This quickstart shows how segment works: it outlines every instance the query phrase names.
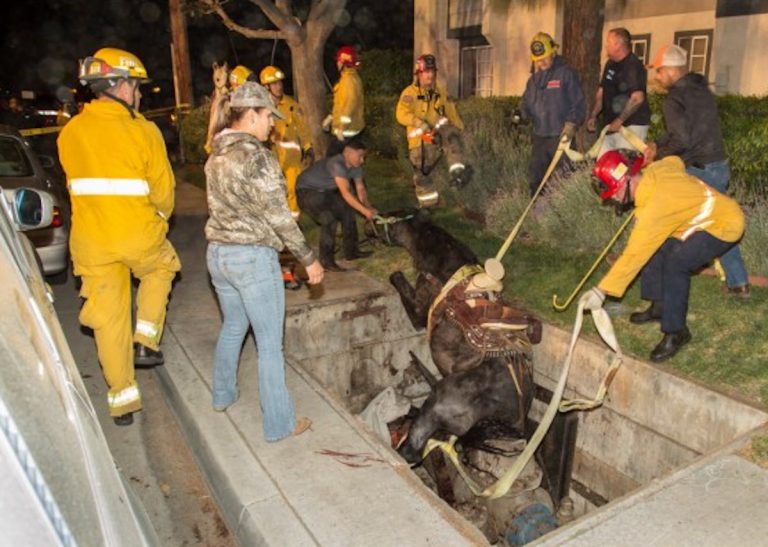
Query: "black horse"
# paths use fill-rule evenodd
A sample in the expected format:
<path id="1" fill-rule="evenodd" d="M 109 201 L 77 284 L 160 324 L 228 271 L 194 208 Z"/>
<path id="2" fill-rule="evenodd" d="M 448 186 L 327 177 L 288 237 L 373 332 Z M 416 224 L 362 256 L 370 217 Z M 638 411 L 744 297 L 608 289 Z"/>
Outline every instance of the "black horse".
<path id="1" fill-rule="evenodd" d="M 443 378 L 433 385 L 433 390 L 411 426 L 407 440 L 399 450 L 408 461 L 417 461 L 427 439 L 440 430 L 461 437 L 482 419 L 498 419 L 510 425 L 523 436 L 525 420 L 534 394 L 531 344 L 540 341 L 541 323 L 529 315 L 516 310 L 503 300 L 500 294 L 491 292 L 472 292 L 468 285 L 469 277 L 457 283 L 454 288 L 441 296 L 441 291 L 453 276 L 467 265 L 479 270 L 477 257 L 470 249 L 443 229 L 433 224 L 427 212 L 423 210 L 387 225 L 387 234 L 390 241 L 408 251 L 418 272 L 415 286 L 410 284 L 401 271 L 392 273 L 389 280 L 398 292 L 410 320 L 416 329 L 430 326 L 428 332 L 431 355 Z M 504 327 L 499 330 L 485 328 L 489 324 Z"/>

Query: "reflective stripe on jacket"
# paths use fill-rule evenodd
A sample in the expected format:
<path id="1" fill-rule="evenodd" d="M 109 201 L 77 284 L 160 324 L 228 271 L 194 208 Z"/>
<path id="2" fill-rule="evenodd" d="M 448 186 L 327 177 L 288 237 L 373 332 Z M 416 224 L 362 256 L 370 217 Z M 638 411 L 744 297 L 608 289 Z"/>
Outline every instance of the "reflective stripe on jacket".
<path id="1" fill-rule="evenodd" d="M 453 103 L 441 87 L 436 86 L 431 90 L 422 89 L 415 83 L 402 90 L 396 109 L 396 120 L 405 127 L 409 150 L 421 145 L 421 133 L 419 129 L 423 122 L 427 123 L 431 128 L 435 126 L 441 118 L 445 117 L 453 125 L 462 131 L 464 125 Z"/>
<path id="2" fill-rule="evenodd" d="M 74 117 L 62 130 L 57 142 L 62 166 L 66 174 L 72 203 L 72 225 L 70 243 L 73 259 L 82 264 L 102 263 L 105 255 L 118 251 L 128 256 L 162 244 L 168 229 L 167 220 L 173 212 L 175 184 L 173 172 L 169 162 L 163 138 L 157 126 L 138 113 L 134 119 L 123 105 L 109 99 L 97 99 L 85 105 L 83 112 Z"/>
<path id="3" fill-rule="evenodd" d="M 277 155 L 279 163 L 284 172 L 288 167 L 298 167 L 301 163 L 302 152 L 312 148 L 311 135 L 305 120 L 303 112 L 298 102 L 288 95 L 284 95 L 276 106 L 285 119 L 275 119 L 275 124 L 271 134 L 271 139 L 274 145 L 273 149 Z"/>
<path id="4" fill-rule="evenodd" d="M 675 238 L 683 241 L 696 231 L 704 231 L 725 242 L 734 242 L 740 239 L 744 231 L 744 216 L 737 202 L 729 197 L 716 191 L 700 180 L 687 174 L 682 160 L 676 156 L 670 156 L 645 168 L 635 194 L 635 224 L 625 249 L 598 286 L 607 294 L 620 297 L 643 267 L 668 238 Z"/>
<path id="5" fill-rule="evenodd" d="M 346 136 L 353 136 L 362 131 L 365 126 L 364 117 L 364 94 L 362 81 L 356 69 L 348 67 L 342 69 L 339 80 L 333 88 L 333 104 L 331 128 L 333 134 L 340 132 Z"/>

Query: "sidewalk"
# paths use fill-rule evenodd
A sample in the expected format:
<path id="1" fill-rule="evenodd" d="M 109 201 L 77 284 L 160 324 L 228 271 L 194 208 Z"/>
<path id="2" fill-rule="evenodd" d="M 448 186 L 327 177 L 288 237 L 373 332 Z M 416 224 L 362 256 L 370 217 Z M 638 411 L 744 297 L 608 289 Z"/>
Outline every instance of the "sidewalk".
<path id="1" fill-rule="evenodd" d="M 208 281 L 205 259 L 205 193 L 192 185 L 178 184 L 177 205 L 185 211 L 176 218 L 171 237 L 184 263 L 181 279 L 173 290 L 163 347 L 167 365 L 156 369 L 164 389 L 231 530 L 243 545 L 484 545 L 485 538 L 419 482 L 395 453 L 374 438 L 364 426 L 344 410 L 300 367 L 288 362 L 286 377 L 299 414 L 313 418 L 312 431 L 273 445 L 262 440 L 254 345 L 250 337 L 241 357 L 240 400 L 223 414 L 212 411 L 210 386 L 212 358 L 220 321 L 214 293 Z M 768 504 L 768 471 L 742 457 L 738 452 L 749 438 L 748 434 L 719 451 L 678 470 L 559 529 L 540 540 L 539 545 L 765 545 L 768 531 L 765 509 Z M 357 273 L 328 274 L 324 300 L 372 283 Z M 316 300 L 308 303 L 302 291 L 289 295 L 288 306 L 323 305 Z"/>
<path id="2" fill-rule="evenodd" d="M 278 443 L 265 443 L 262 435 L 257 380 L 255 346 L 250 336 L 243 351 L 239 378 L 240 400 L 222 414 L 211 408 L 212 357 L 221 322 L 214 293 L 209 284 L 205 262 L 204 215 L 179 215 L 170 236 L 184 264 L 181 279 L 173 289 L 163 344 L 166 365 L 156 369 L 170 405 L 174 411 L 231 531 L 242 545 L 457 545 L 487 545 L 483 536 L 430 491 L 407 468 L 406 464 L 336 403 L 309 375 L 289 362 L 285 375 L 299 414 L 310 416 L 314 423 L 310 432 Z M 327 274 L 325 299 L 334 299 L 334 284 L 349 290 L 350 277 L 361 274 Z M 180 185 L 180 190 L 189 194 L 176 201 L 194 206 L 196 191 Z M 290 300 L 301 307 L 302 296 L 294 292 Z"/>

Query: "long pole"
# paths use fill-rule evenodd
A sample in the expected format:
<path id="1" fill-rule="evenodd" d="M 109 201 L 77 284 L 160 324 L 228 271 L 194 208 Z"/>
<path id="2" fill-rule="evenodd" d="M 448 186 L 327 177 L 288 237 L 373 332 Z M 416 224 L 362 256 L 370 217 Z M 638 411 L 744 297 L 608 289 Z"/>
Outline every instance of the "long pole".
<path id="1" fill-rule="evenodd" d="M 186 19 L 181 6 L 183 0 L 169 0 L 170 22 L 172 41 L 172 46 L 174 81 L 177 102 L 176 107 L 193 108 L 193 95 L 191 79 L 191 67 L 187 34 Z"/>

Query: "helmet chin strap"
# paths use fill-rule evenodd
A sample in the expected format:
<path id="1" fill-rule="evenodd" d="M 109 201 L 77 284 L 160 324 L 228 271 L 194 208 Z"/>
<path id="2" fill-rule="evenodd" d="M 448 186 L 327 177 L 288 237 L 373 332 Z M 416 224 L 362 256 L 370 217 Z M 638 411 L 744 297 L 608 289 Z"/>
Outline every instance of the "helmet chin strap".
<path id="1" fill-rule="evenodd" d="M 625 188 L 625 192 L 623 197 L 621 201 L 616 203 L 615 209 L 616 215 L 620 216 L 634 207 L 634 201 L 632 197 L 631 186 L 632 181 L 631 178 L 627 182 Z"/>
<path id="2" fill-rule="evenodd" d="M 132 95 L 134 99 L 130 104 L 124 100 L 116 96 L 109 92 L 110 88 L 104 91 L 103 95 L 116 102 L 120 104 L 126 108 L 133 119 L 137 118 L 136 117 L 135 109 L 134 105 L 135 99 L 136 87 L 134 87 L 132 91 Z"/>

